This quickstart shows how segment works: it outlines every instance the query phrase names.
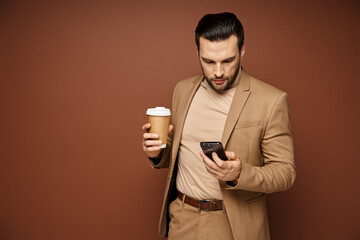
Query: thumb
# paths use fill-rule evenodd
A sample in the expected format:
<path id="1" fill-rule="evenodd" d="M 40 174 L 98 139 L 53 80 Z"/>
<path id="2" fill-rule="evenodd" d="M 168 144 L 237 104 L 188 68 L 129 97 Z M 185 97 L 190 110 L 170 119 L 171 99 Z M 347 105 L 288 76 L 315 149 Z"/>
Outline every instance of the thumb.
<path id="1" fill-rule="evenodd" d="M 172 123 L 171 125 L 170 123 L 168 131 L 170 133 L 172 131 L 173 127 Z"/>
<path id="2" fill-rule="evenodd" d="M 229 161 L 230 160 L 234 160 L 236 158 L 236 154 L 234 152 L 226 151 L 225 153 Z"/>

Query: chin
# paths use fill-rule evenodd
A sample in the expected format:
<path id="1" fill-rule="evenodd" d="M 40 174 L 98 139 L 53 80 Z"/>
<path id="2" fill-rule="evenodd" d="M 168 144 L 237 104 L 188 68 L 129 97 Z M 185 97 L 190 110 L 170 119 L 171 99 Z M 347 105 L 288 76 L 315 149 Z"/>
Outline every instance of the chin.
<path id="1" fill-rule="evenodd" d="M 219 91 L 223 91 L 227 89 L 227 86 L 225 85 L 219 85 L 221 86 L 217 85 L 212 85 L 212 88 L 215 90 L 221 92 Z"/>
<path id="2" fill-rule="evenodd" d="M 228 87 L 228 83 L 227 81 L 221 85 L 217 85 L 213 83 L 210 84 L 214 90 L 219 91 L 223 91 L 227 90 L 229 86 Z"/>

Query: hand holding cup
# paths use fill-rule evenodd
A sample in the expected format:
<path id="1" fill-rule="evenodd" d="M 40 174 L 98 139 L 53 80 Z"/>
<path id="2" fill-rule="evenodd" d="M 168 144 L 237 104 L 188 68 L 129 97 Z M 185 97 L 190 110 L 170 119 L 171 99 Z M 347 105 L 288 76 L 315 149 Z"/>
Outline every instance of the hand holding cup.
<path id="1" fill-rule="evenodd" d="M 147 156 L 153 158 L 159 156 L 161 149 L 165 148 L 167 143 L 167 137 L 168 133 L 172 130 L 173 126 L 169 124 L 170 114 L 171 116 L 170 110 L 163 107 L 158 107 L 154 108 L 150 108 L 147 110 L 148 122 L 141 127 L 144 131 L 143 138 L 143 149 Z"/>
<path id="2" fill-rule="evenodd" d="M 159 138 L 159 134 L 155 133 L 149 133 L 149 130 L 151 126 L 150 123 L 147 123 L 143 125 L 142 128 L 144 130 L 143 139 L 143 149 L 147 156 L 151 158 L 155 158 L 158 157 L 162 149 L 161 147 L 162 143 L 162 142 Z M 168 132 L 171 132 L 173 125 L 169 125 L 168 128 Z"/>

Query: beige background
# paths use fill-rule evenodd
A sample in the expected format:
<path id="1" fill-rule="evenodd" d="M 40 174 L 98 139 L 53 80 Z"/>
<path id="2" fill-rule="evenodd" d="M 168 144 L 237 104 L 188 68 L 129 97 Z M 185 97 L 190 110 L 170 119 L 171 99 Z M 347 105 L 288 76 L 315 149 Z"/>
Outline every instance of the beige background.
<path id="1" fill-rule="evenodd" d="M 161 105 L 170 107 L 172 91 L 177 81 L 200 72 L 196 54 L 194 31 L 197 22 L 205 13 L 231 11 L 238 15 L 245 28 L 246 53 L 243 64 L 249 73 L 289 93 L 292 125 L 295 143 L 298 178 L 293 188 L 289 192 L 273 194 L 269 199 L 269 212 L 273 239 L 360 239 L 360 210 L 359 177 L 360 158 L 359 149 L 359 106 L 360 4 L 356 1 L 237 1 L 203 1 L 133 1 L 125 4 L 120 1 L 31 1 L 0 1 L 0 240 L 127 239 L 158 239 L 157 228 L 166 170 L 152 170 L 141 150 L 141 125 L 146 121 L 145 108 Z"/>

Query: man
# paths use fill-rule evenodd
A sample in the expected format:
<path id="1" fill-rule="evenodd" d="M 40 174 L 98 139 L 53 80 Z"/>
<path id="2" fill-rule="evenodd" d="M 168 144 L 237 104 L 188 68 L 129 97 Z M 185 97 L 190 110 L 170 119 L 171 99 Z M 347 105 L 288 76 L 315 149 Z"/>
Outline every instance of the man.
<path id="1" fill-rule="evenodd" d="M 265 201 L 265 194 L 289 189 L 294 182 L 296 174 L 293 155 L 293 146 L 289 120 L 287 94 L 249 75 L 239 64 L 245 52 L 243 27 L 234 14 L 230 13 L 206 14 L 199 22 L 195 32 L 195 36 L 200 64 L 203 74 L 180 81 L 175 88 L 172 105 L 172 123 L 169 127 L 169 141 L 166 149 L 161 150 L 158 135 L 148 133 L 150 123 L 144 124 L 143 147 L 154 168 L 169 168 L 169 172 L 160 222 L 159 232 L 162 237 L 169 235 L 169 239 L 230 239 L 257 240 L 270 238 Z M 221 141 L 226 151 L 227 159 L 221 159 L 213 152 L 213 162 L 202 152 L 199 145 L 201 141 Z"/>

